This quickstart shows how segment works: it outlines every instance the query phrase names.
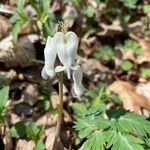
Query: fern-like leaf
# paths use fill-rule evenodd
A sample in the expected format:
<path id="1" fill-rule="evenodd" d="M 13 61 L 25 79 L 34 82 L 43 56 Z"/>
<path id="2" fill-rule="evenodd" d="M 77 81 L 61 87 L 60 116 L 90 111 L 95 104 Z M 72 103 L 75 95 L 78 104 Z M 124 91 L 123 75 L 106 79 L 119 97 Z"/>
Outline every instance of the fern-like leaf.
<path id="1" fill-rule="evenodd" d="M 105 137 L 103 133 L 104 132 L 98 131 L 96 131 L 92 134 L 91 134 L 84 144 L 82 146 L 80 149 L 81 150 L 104 150 L 105 141 Z"/>
<path id="2" fill-rule="evenodd" d="M 123 134 L 120 132 L 118 132 L 114 130 L 108 130 L 105 134 L 105 138 L 108 144 L 107 143 L 107 148 L 111 147 L 111 150 L 144 150 L 143 146 L 141 145 L 145 143 L 140 139 L 129 134 Z"/>

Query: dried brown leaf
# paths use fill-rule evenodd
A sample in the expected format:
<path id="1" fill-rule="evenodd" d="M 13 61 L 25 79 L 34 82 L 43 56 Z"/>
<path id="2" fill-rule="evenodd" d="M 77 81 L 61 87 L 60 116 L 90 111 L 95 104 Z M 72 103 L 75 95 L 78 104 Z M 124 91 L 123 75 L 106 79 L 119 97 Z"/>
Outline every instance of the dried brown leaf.
<path id="1" fill-rule="evenodd" d="M 136 92 L 136 90 L 135 85 L 134 87 L 131 83 L 124 81 L 118 80 L 111 84 L 108 88 L 108 92 L 113 92 L 117 94 L 118 94 L 119 97 L 123 104 L 123 106 L 125 109 L 137 112 L 139 114 L 141 114 L 141 108 L 146 108 L 144 109 L 150 110 L 150 98 L 148 98 L 143 95 Z"/>

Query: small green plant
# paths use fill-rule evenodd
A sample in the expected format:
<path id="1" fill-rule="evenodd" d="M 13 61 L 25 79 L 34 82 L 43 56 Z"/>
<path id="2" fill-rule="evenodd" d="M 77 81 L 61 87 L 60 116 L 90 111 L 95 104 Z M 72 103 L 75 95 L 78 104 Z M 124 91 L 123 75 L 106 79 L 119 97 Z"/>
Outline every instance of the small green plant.
<path id="1" fill-rule="evenodd" d="M 16 11 L 13 16 L 12 16 L 10 20 L 13 25 L 12 32 L 13 38 L 15 43 L 16 42 L 17 42 L 18 35 L 21 31 L 24 25 L 30 24 L 34 24 L 36 29 L 35 31 L 39 34 L 41 34 L 41 32 L 44 37 L 46 37 L 50 35 L 52 35 L 52 30 L 50 22 L 51 18 L 50 14 L 49 13 L 49 1 L 47 0 L 39 0 L 38 2 L 35 0 L 29 0 L 29 2 L 32 7 L 36 12 L 36 14 L 35 16 L 29 15 L 24 11 L 25 4 L 25 0 L 17 0 L 17 6 Z M 38 26 L 38 21 L 40 22 L 42 27 L 42 31 L 40 31 L 39 24 Z"/>
<path id="2" fill-rule="evenodd" d="M 5 116 L 6 108 L 6 104 L 8 100 L 9 94 L 9 87 L 7 86 L 5 87 L 3 87 L 0 91 L 0 123 L 4 124 L 5 122 L 5 118 L 4 120 Z"/>
<path id="3" fill-rule="evenodd" d="M 44 109 L 46 111 L 50 110 L 51 106 L 51 102 L 50 99 L 51 93 L 49 89 L 50 88 L 44 87 L 43 86 L 40 90 L 40 92 L 41 96 L 39 98 L 40 102 L 41 102 Z"/>
<path id="4" fill-rule="evenodd" d="M 81 150 L 102 150 L 106 149 L 117 150 L 122 150 L 126 149 L 131 150 L 136 149 L 140 150 L 144 150 L 144 147 L 148 147 L 149 146 L 146 141 L 150 138 L 147 137 L 150 135 L 150 124 L 148 120 L 147 121 L 145 116 L 141 116 L 134 113 L 120 108 L 112 109 L 106 109 L 106 106 L 103 100 L 104 97 L 102 96 L 101 91 L 98 96 L 93 100 L 91 104 L 77 103 L 73 104 L 73 109 L 77 116 L 74 127 L 77 132 L 79 137 L 82 142 L 82 140 L 84 141 L 80 149 Z"/>
<path id="5" fill-rule="evenodd" d="M 121 102 L 116 94 L 112 93 L 111 94 L 107 94 L 106 89 L 108 86 L 107 84 L 103 82 L 99 82 L 96 87 L 97 88 L 94 88 L 86 90 L 85 95 L 86 96 L 91 97 L 89 98 L 97 100 L 98 99 L 103 99 L 104 102 L 106 102 L 110 100 L 115 103 L 117 104 L 121 104 Z M 100 97 L 96 98 L 97 96 L 98 94 L 99 96 Z M 98 104 L 99 102 L 99 100 L 98 100 Z"/>
<path id="6" fill-rule="evenodd" d="M 93 56 L 98 59 L 106 60 L 107 61 L 111 60 L 114 55 L 113 49 L 109 46 L 107 45 L 105 46 L 103 46 L 99 48 L 96 52 L 94 52 Z"/>
<path id="7" fill-rule="evenodd" d="M 44 150 L 45 148 L 43 141 L 41 138 L 41 136 L 43 132 L 44 128 L 42 127 L 38 127 L 35 123 L 31 122 L 25 122 L 27 123 L 19 122 L 12 126 L 11 130 L 10 128 L 11 136 L 17 139 L 24 138 L 26 137 L 34 141 L 35 142 L 35 146 L 34 150 Z"/>
<path id="8" fill-rule="evenodd" d="M 150 77 L 150 67 L 142 67 L 141 70 L 142 75 L 146 77 Z"/>
<path id="9" fill-rule="evenodd" d="M 124 60 L 124 62 L 123 60 L 120 66 L 123 71 L 128 71 L 132 69 L 133 67 L 133 63 L 132 62 L 128 60 Z"/>
<path id="10" fill-rule="evenodd" d="M 131 9 L 135 9 L 136 7 L 136 3 L 137 5 L 138 0 L 123 0 L 124 5 L 129 8 Z"/>
<path id="11" fill-rule="evenodd" d="M 141 48 L 140 44 L 133 40 L 129 39 L 125 41 L 123 48 L 125 51 L 133 51 L 134 55 L 137 56 L 141 55 L 143 51 L 142 46 Z"/>
<path id="12" fill-rule="evenodd" d="M 143 12 L 146 14 L 150 13 L 150 4 L 145 4 L 143 8 Z"/>

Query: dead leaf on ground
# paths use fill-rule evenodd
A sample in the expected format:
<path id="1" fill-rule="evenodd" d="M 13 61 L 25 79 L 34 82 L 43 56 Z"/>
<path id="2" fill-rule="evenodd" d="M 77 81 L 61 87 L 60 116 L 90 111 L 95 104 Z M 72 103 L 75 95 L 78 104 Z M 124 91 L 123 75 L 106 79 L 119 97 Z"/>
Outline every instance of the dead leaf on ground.
<path id="1" fill-rule="evenodd" d="M 33 150 L 35 146 L 35 143 L 33 141 L 19 140 L 18 141 L 16 146 L 16 150 Z"/>
<path id="2" fill-rule="evenodd" d="M 137 63 L 140 64 L 144 62 L 150 62 L 150 41 L 146 41 L 142 39 L 139 39 L 138 41 L 141 46 L 143 49 L 143 54 L 141 55 L 137 58 Z"/>
<path id="3" fill-rule="evenodd" d="M 51 127 L 51 128 L 46 130 L 45 132 L 46 136 L 45 147 L 46 145 L 46 150 L 52 150 L 54 142 L 55 137 L 56 129 L 55 127 Z M 64 150 L 64 147 L 61 141 L 59 140 L 56 145 L 57 145 L 56 150 Z"/>
<path id="4" fill-rule="evenodd" d="M 131 83 L 124 81 L 119 80 L 117 81 L 116 81 L 109 86 L 107 90 L 109 91 L 107 92 L 113 92 L 117 94 L 118 94 L 119 97 L 123 104 L 123 108 L 127 109 L 128 110 L 134 111 L 139 114 L 141 114 L 141 108 L 146 108 L 144 109 L 150 110 L 150 98 L 145 97 L 145 95 L 141 95 L 144 93 L 140 93 L 140 94 L 136 92 L 136 87 L 131 84 Z"/>
<path id="5" fill-rule="evenodd" d="M 37 123 L 38 126 L 46 125 L 46 124 L 51 126 L 52 125 L 56 125 L 58 117 L 57 113 L 56 115 L 52 114 L 54 115 L 47 115 L 47 114 L 43 116 L 38 119 L 36 123 Z"/>
<path id="6" fill-rule="evenodd" d="M 0 39 L 1 39 L 8 35 L 9 31 L 10 31 L 11 25 L 9 21 L 6 17 L 0 15 Z"/>

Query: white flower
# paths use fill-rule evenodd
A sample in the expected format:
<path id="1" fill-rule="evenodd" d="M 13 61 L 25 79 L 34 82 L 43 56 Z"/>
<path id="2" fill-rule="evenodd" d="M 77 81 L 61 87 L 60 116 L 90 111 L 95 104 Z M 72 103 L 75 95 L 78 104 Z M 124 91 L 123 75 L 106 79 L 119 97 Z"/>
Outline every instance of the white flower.
<path id="1" fill-rule="evenodd" d="M 49 36 L 47 40 L 46 45 L 44 50 L 45 64 L 42 70 L 41 75 L 43 78 L 44 79 L 48 79 L 48 77 L 53 78 L 55 76 L 55 72 L 54 65 L 56 57 L 57 52 L 56 49 L 54 42 L 54 38 L 52 38 Z"/>
<path id="2" fill-rule="evenodd" d="M 75 60 L 77 54 L 77 50 L 79 42 L 78 38 L 75 33 L 70 31 L 65 34 L 61 32 L 57 32 L 54 36 L 55 41 L 56 45 L 55 44 L 57 51 L 57 52 L 59 59 L 63 65 L 63 68 L 62 66 L 58 66 L 55 71 L 58 72 L 63 71 L 61 70 L 65 70 L 67 74 L 68 79 L 70 79 L 70 71 L 71 67 L 73 64 Z"/>
<path id="3" fill-rule="evenodd" d="M 80 96 L 82 95 L 84 91 L 84 86 L 83 88 L 82 81 L 83 75 L 82 70 L 78 63 L 75 62 L 79 41 L 77 35 L 73 32 L 70 31 L 66 33 L 58 32 L 54 35 L 53 39 L 52 37 L 48 37 L 44 51 L 45 60 L 45 64 L 42 70 L 41 74 L 43 78 L 44 79 L 53 78 L 57 72 L 65 71 L 63 72 L 67 73 L 68 80 L 69 79 L 71 79 L 71 73 L 73 78 L 74 84 L 73 82 L 72 92 L 74 96 Z M 63 66 L 56 66 L 56 69 L 54 66 L 56 58 L 56 55 L 58 55 L 58 57 Z"/>
<path id="4" fill-rule="evenodd" d="M 71 92 L 72 90 L 72 95 L 75 96 L 79 96 L 83 95 L 85 89 L 82 84 L 83 73 L 81 67 L 78 65 L 77 64 L 74 68 L 73 73 L 73 80 L 74 82 L 72 88 Z"/>

